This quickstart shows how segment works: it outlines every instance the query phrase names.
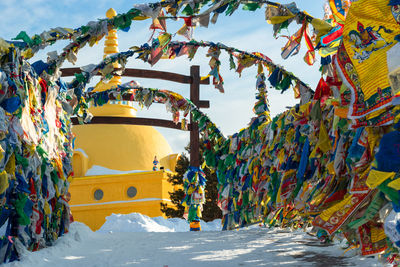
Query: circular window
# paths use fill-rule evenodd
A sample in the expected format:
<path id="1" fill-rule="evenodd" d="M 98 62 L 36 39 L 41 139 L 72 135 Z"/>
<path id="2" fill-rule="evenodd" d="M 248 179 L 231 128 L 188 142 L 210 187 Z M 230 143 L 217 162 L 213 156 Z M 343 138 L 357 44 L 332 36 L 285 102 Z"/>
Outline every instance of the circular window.
<path id="1" fill-rule="evenodd" d="M 103 197 L 103 191 L 101 189 L 97 189 L 94 193 L 94 196 L 95 200 L 101 200 Z"/>
<path id="2" fill-rule="evenodd" d="M 136 196 L 137 192 L 137 189 L 134 187 L 132 186 L 127 189 L 127 193 L 128 197 L 132 198 Z"/>

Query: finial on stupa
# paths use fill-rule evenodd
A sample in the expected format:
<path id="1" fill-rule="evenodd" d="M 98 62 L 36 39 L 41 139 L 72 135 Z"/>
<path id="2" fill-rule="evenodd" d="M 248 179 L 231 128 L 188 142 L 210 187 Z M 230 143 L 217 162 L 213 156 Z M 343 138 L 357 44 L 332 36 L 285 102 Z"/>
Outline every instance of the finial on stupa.
<path id="1" fill-rule="evenodd" d="M 158 167 L 159 161 L 158 161 L 156 156 L 155 155 L 153 162 L 153 171 L 158 171 L 159 170 Z"/>
<path id="2" fill-rule="evenodd" d="M 117 14 L 117 13 L 113 8 L 109 8 L 111 9 L 108 9 L 106 13 L 106 17 L 110 19 L 111 18 L 115 17 Z"/>
<path id="3" fill-rule="evenodd" d="M 104 52 L 103 59 L 109 55 L 114 54 L 119 52 L 118 45 L 118 39 L 117 30 L 113 29 L 111 30 L 110 30 L 105 38 L 106 39 L 104 43 Z M 113 76 L 113 77 L 107 84 L 101 83 L 97 85 L 95 91 L 104 91 L 121 84 L 121 77 L 119 76 Z M 111 19 L 117 15 L 117 12 L 112 8 L 111 8 L 107 10 L 106 14 L 107 18 Z M 121 66 L 116 62 L 114 63 L 113 64 L 114 68 L 118 68 Z"/>

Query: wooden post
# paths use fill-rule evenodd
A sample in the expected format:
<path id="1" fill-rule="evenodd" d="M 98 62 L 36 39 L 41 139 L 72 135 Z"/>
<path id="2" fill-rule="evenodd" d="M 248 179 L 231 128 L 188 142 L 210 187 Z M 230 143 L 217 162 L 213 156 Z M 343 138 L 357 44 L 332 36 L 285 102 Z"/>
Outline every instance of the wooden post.
<path id="1" fill-rule="evenodd" d="M 198 124 L 193 121 L 193 117 L 191 114 L 190 118 L 190 122 L 192 126 L 190 133 L 190 165 L 194 167 L 200 167 L 200 153 L 199 149 L 200 141 L 199 137 Z M 199 66 L 191 66 L 190 71 L 191 80 L 190 89 L 190 99 L 198 108 L 200 98 L 199 94 L 200 80 L 200 75 Z"/>

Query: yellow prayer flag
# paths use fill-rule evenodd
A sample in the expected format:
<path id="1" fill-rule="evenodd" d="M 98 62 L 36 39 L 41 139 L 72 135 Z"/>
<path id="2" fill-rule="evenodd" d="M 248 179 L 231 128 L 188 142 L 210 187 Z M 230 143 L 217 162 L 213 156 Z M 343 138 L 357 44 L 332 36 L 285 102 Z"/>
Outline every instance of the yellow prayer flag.
<path id="1" fill-rule="evenodd" d="M 320 19 L 314 18 L 313 19 L 311 22 L 311 23 L 314 28 L 318 33 L 318 37 L 320 37 L 328 33 L 333 27 L 332 25 L 327 22 Z"/>
<path id="2" fill-rule="evenodd" d="M 366 183 L 371 189 L 373 189 L 377 187 L 386 180 L 389 179 L 391 179 L 397 174 L 393 172 L 384 172 L 372 169 L 369 174 L 367 178 Z"/>
<path id="3" fill-rule="evenodd" d="M 6 171 L 4 171 L 0 173 L 0 194 L 2 194 L 6 191 L 9 186 L 8 180 L 8 176 Z"/>
<path id="4" fill-rule="evenodd" d="M 398 179 L 396 179 L 388 184 L 388 186 L 394 188 L 396 190 L 400 190 L 400 178 Z"/>
<path id="5" fill-rule="evenodd" d="M 328 133 L 324 124 L 322 120 L 321 123 L 319 135 L 319 140 L 317 145 L 323 153 L 325 153 L 332 149 L 331 143 Z"/>
<path id="6" fill-rule="evenodd" d="M 372 227 L 371 230 L 371 241 L 372 243 L 376 243 L 386 238 L 386 235 L 383 228 Z"/>
<path id="7" fill-rule="evenodd" d="M 291 14 L 293 15 L 283 16 L 277 16 L 271 17 L 268 21 L 267 19 L 267 23 L 272 24 L 279 24 L 284 22 L 290 19 L 295 17 L 295 15 Z"/>

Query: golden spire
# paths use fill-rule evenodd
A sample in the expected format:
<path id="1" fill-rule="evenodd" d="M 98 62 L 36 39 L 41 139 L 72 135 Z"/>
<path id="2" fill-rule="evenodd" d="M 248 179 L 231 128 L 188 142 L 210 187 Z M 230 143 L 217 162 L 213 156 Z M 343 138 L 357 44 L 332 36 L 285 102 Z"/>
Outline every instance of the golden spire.
<path id="1" fill-rule="evenodd" d="M 104 45 L 105 45 L 104 50 L 104 54 L 103 59 L 109 55 L 114 54 L 119 52 L 118 45 L 118 39 L 117 30 L 113 29 L 113 30 L 108 31 Z M 103 83 L 100 83 L 96 86 L 95 91 L 104 91 L 121 84 L 121 77 L 119 76 L 113 76 L 113 77 L 107 84 Z M 107 18 L 112 18 L 116 16 L 117 15 L 116 11 L 112 8 L 110 8 L 106 13 Z M 120 68 L 119 64 L 116 62 L 114 63 L 113 64 L 114 68 Z"/>
<path id="2" fill-rule="evenodd" d="M 133 102 L 129 101 L 117 101 L 110 101 L 106 104 L 102 106 L 91 106 L 90 111 L 93 116 L 107 116 L 130 117 L 136 117 L 136 110 L 133 106 Z M 116 30 L 109 30 L 104 43 L 104 58 L 111 54 L 117 53 L 119 52 L 118 45 L 118 38 Z M 99 82 L 94 88 L 93 92 L 99 92 L 104 91 L 121 84 L 121 76 L 113 76 L 111 80 L 107 83 Z M 106 13 L 107 18 L 114 18 L 117 14 L 114 9 L 110 8 Z M 112 64 L 114 68 L 120 68 L 120 65 L 116 62 Z"/>

